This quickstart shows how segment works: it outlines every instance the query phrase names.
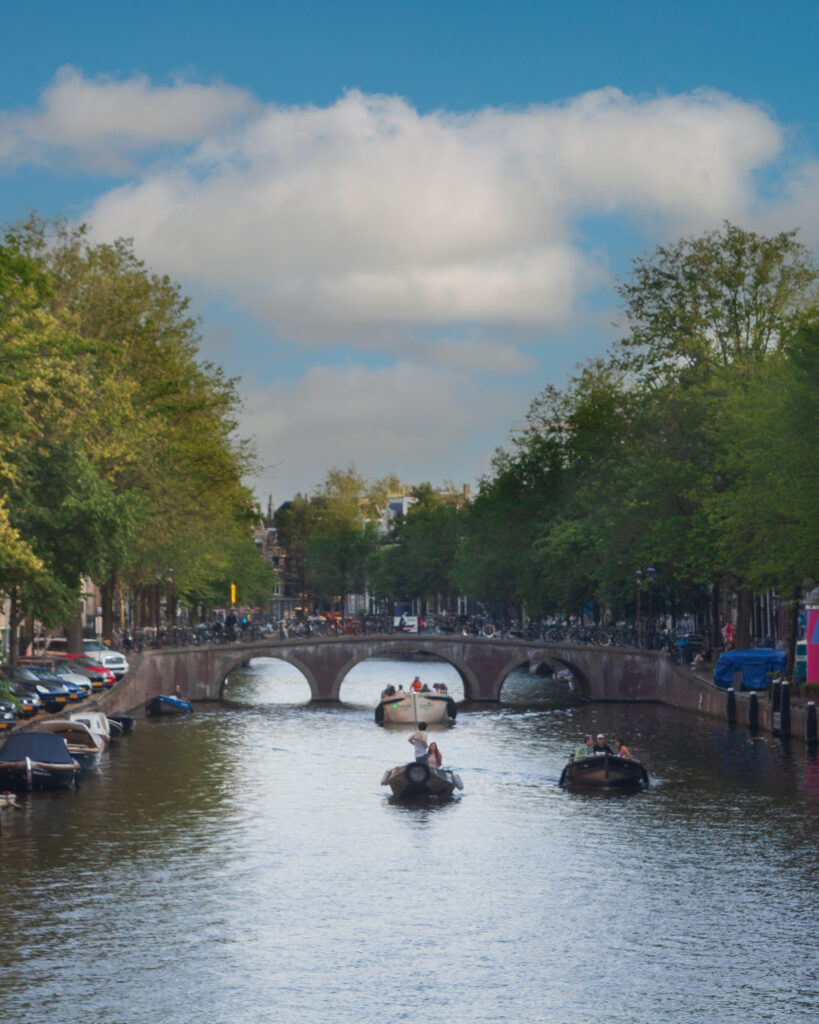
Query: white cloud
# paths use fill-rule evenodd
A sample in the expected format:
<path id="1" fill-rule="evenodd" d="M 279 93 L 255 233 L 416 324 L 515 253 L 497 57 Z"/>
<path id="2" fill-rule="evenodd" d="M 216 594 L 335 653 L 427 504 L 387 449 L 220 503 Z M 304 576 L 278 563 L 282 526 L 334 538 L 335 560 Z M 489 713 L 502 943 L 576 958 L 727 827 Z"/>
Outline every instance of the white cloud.
<path id="1" fill-rule="evenodd" d="M 182 161 L 146 170 L 142 178 L 100 198 L 89 217 L 100 236 L 135 236 L 140 253 L 175 276 L 221 292 L 265 322 L 274 333 L 314 346 L 349 344 L 379 348 L 413 330 L 474 323 L 511 330 L 562 327 L 571 321 L 581 295 L 599 282 L 604 269 L 575 242 L 574 231 L 579 218 L 613 214 L 657 220 L 669 231 L 693 230 L 743 215 L 754 201 L 753 173 L 775 157 L 783 143 L 779 127 L 760 109 L 717 92 L 636 100 L 612 89 L 582 95 L 566 104 L 513 111 L 489 109 L 469 114 L 419 113 L 400 98 L 350 92 L 329 108 L 264 107 L 232 133 L 212 134 Z"/>
<path id="2" fill-rule="evenodd" d="M 38 163 L 59 166 L 65 163 L 90 170 L 121 174 L 134 170 L 130 160 L 132 154 L 165 144 L 188 145 L 227 127 L 249 113 L 256 102 L 246 91 L 224 84 L 204 85 L 181 81 L 167 87 L 153 86 L 144 75 L 136 75 L 124 82 L 105 77 L 89 79 L 72 66 L 63 66 L 41 96 L 40 108 L 34 111 L 0 114 L 0 164 Z"/>
<path id="3" fill-rule="evenodd" d="M 366 477 L 377 478 L 392 470 L 408 482 L 453 480 L 457 483 L 471 482 L 488 467 L 488 456 L 499 442 L 497 422 L 511 420 L 530 397 L 497 386 L 483 387 L 469 372 L 447 371 L 413 362 L 400 362 L 391 367 L 375 369 L 359 364 L 342 367 L 313 366 L 294 384 L 281 382 L 248 398 L 239 433 L 257 438 L 260 459 L 266 468 L 254 483 L 260 496 L 272 492 L 279 501 L 298 491 L 309 492 L 322 480 L 328 467 L 354 464 Z"/>

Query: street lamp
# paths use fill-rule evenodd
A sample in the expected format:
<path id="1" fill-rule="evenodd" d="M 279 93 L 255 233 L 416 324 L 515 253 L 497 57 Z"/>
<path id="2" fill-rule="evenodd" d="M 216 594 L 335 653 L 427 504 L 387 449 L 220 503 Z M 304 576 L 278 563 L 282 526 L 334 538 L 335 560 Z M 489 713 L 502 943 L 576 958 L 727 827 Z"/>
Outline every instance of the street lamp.
<path id="1" fill-rule="evenodd" d="M 640 610 L 641 586 L 643 575 L 642 570 L 638 568 L 635 573 L 636 581 L 636 622 L 637 646 L 641 647 L 641 614 Z"/>
<path id="2" fill-rule="evenodd" d="M 167 600 L 167 613 L 168 627 L 170 628 L 173 624 L 173 592 L 174 570 L 172 567 L 167 570 L 168 593 Z"/>

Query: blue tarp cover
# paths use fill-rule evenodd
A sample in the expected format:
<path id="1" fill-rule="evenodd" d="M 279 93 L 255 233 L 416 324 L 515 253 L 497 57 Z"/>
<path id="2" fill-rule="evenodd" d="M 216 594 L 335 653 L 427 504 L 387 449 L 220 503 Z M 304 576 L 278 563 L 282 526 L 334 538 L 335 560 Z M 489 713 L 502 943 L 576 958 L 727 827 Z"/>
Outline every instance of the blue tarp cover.
<path id="1" fill-rule="evenodd" d="M 767 673 L 779 671 L 784 672 L 786 665 L 786 655 L 784 651 L 760 648 L 725 651 L 720 655 L 714 671 L 714 684 L 729 689 L 733 684 L 734 672 L 742 671 L 742 687 L 755 690 L 767 689 L 768 683 Z"/>

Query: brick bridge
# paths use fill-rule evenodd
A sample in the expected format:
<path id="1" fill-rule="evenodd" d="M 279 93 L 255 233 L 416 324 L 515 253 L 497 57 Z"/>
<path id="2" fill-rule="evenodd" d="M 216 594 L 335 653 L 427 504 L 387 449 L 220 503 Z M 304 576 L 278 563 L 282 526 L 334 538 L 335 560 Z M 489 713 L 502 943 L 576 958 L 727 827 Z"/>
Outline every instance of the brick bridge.
<path id="1" fill-rule="evenodd" d="M 342 681 L 354 666 L 369 658 L 424 653 L 437 656 L 453 666 L 463 681 L 465 702 L 498 702 L 505 678 L 515 669 L 545 663 L 556 670 L 569 669 L 579 696 L 592 700 L 656 701 L 717 715 L 725 714 L 726 693 L 673 665 L 664 653 L 624 648 L 449 636 L 434 634 L 406 635 L 389 634 L 257 641 L 253 642 L 145 651 L 131 656 L 128 676 L 96 702 L 103 711 L 128 710 L 142 706 L 147 698 L 163 693 L 172 693 L 177 685 L 192 700 L 220 700 L 229 673 L 247 660 L 262 657 L 278 658 L 300 669 L 308 683 L 313 701 L 338 701 Z"/>

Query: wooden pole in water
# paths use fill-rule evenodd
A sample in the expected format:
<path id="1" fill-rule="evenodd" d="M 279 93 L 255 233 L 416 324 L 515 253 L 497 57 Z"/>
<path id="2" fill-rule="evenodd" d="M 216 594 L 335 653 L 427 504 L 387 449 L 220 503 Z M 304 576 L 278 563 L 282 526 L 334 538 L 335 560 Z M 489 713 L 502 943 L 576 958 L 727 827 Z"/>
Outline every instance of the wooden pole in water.
<path id="1" fill-rule="evenodd" d="M 817 744 L 817 714 L 815 702 L 812 701 L 807 704 L 806 725 L 806 741 L 810 752 L 815 752 Z"/>
<path id="2" fill-rule="evenodd" d="M 734 688 L 729 688 L 727 692 L 726 713 L 726 719 L 729 724 L 736 724 L 736 696 Z"/>
<path id="3" fill-rule="evenodd" d="M 785 681 L 781 685 L 781 699 L 780 729 L 782 737 L 790 738 L 791 728 L 790 689 L 789 683 Z"/>
<path id="4" fill-rule="evenodd" d="M 781 727 L 781 681 L 775 680 L 772 685 L 772 705 L 771 730 L 773 735 L 779 735 Z"/>
<path id="5" fill-rule="evenodd" d="M 758 697 L 756 692 L 751 692 L 749 700 L 748 726 L 751 731 L 757 731 L 759 726 L 759 716 Z"/>

